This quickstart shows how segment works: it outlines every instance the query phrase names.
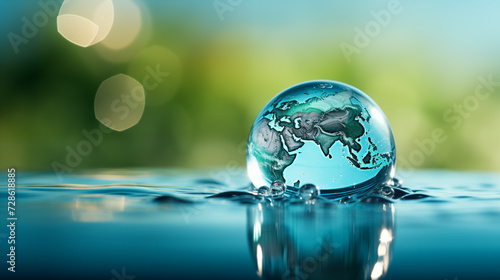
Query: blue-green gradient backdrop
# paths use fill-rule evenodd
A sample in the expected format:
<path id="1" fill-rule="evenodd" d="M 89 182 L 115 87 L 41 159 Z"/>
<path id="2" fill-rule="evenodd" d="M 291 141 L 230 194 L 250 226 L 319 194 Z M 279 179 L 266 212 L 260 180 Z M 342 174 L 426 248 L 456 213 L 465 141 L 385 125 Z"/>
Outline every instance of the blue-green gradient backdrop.
<path id="1" fill-rule="evenodd" d="M 73 169 L 112 167 L 209 167 L 245 164 L 244 145 L 255 116 L 272 97 L 287 87 L 307 80 L 326 79 L 342 81 L 363 90 L 377 102 L 390 120 L 396 138 L 399 167 L 500 170 L 500 62 L 500 1 L 325 1 L 205 0 L 135 1 L 141 11 L 143 21 L 140 37 L 126 49 L 110 52 L 99 45 L 83 48 L 70 43 L 57 32 L 56 15 L 49 15 L 47 23 L 36 28 L 36 34 L 14 47 L 8 34 L 22 35 L 23 26 L 37 14 L 44 11 L 43 4 L 52 0 L 16 1 L 1 0 L 0 5 L 0 165 L 1 169 L 13 166 L 21 170 L 52 170 L 54 162 L 65 163 L 69 148 L 73 149 L 86 137 L 81 133 L 100 127 L 93 110 L 95 93 L 102 81 L 120 72 L 134 77 L 134 65 L 154 63 L 155 54 L 148 55 L 148 47 L 159 46 L 174 54 L 180 62 L 179 87 L 170 87 L 168 78 L 162 88 L 146 97 L 146 108 L 140 123 L 126 131 L 107 134 Z M 167 100 L 158 104 L 147 103 L 152 95 L 167 94 Z M 431 140 L 435 129 L 443 131 L 447 140 L 443 143 Z"/>

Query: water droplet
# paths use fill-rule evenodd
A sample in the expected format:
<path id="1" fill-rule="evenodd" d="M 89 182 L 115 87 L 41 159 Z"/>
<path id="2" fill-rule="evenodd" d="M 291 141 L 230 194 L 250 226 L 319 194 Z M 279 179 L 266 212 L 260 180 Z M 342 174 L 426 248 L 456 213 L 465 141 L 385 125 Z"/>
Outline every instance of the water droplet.
<path id="1" fill-rule="evenodd" d="M 390 186 L 385 184 L 381 186 L 378 192 L 379 192 L 379 194 L 387 198 L 393 198 L 393 197 L 395 193 L 394 189 Z"/>
<path id="2" fill-rule="evenodd" d="M 397 178 L 393 178 L 388 181 L 388 184 L 394 187 L 398 187 L 402 186 L 403 182 L 403 181 Z"/>
<path id="3" fill-rule="evenodd" d="M 271 194 L 274 198 L 274 196 L 281 196 L 285 193 L 286 189 L 286 188 L 285 184 L 281 181 L 277 180 L 279 181 L 274 181 L 271 185 L 270 192 L 271 190 Z"/>
<path id="4" fill-rule="evenodd" d="M 278 180 L 289 186 L 298 180 L 319 186 L 325 195 L 332 197 L 359 196 L 372 192 L 376 187 L 392 178 L 395 166 L 395 144 L 391 127 L 383 112 L 369 96 L 350 85 L 333 81 L 310 81 L 293 86 L 279 94 L 263 108 L 253 124 L 247 144 L 247 164 L 248 174 L 254 186 L 261 186 Z M 344 189 L 356 186 L 348 193 L 343 193 Z"/>
<path id="5" fill-rule="evenodd" d="M 304 199 L 310 199 L 314 198 L 319 197 L 320 193 L 320 188 L 313 184 L 305 184 L 300 188 L 299 192 L 299 196 Z"/>
<path id="6" fill-rule="evenodd" d="M 258 189 L 258 194 L 262 196 L 268 196 L 270 195 L 270 191 L 269 187 L 265 186 L 263 186 Z"/>

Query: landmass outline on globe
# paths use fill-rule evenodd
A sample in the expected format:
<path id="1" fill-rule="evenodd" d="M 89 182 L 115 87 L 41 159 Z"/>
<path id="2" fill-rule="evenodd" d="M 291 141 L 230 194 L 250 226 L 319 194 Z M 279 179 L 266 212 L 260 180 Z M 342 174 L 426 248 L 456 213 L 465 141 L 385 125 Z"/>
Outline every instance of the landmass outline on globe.
<path id="1" fill-rule="evenodd" d="M 334 144 L 339 143 L 346 148 L 344 156 L 352 166 L 360 170 L 383 169 L 395 162 L 395 150 L 380 152 L 377 143 L 369 136 L 371 115 L 363 106 L 364 102 L 357 97 L 362 91 L 356 92 L 348 85 L 336 82 L 324 82 L 312 81 L 295 86 L 286 90 L 271 101 L 259 115 L 250 133 L 247 149 L 248 156 L 256 159 L 257 163 L 248 162 L 257 165 L 266 178 L 270 178 L 268 184 L 275 180 L 285 182 L 284 173 L 286 169 L 293 164 L 302 147 L 309 142 L 314 143 L 321 151 L 324 156 L 330 159 L 339 155 L 332 155 L 330 149 Z M 303 84 L 314 84 L 315 94 L 311 94 Z M 291 89 L 295 92 L 280 99 L 280 95 Z M 294 95 L 301 97 L 305 101 L 299 101 L 293 98 Z M 376 105 L 369 97 L 360 95 Z M 393 142 L 391 130 L 390 139 L 385 139 Z M 287 185 L 291 185 L 297 182 L 287 182 Z M 318 91 L 323 90 L 322 94 L 318 96 Z M 369 148 L 362 149 L 362 144 Z"/>

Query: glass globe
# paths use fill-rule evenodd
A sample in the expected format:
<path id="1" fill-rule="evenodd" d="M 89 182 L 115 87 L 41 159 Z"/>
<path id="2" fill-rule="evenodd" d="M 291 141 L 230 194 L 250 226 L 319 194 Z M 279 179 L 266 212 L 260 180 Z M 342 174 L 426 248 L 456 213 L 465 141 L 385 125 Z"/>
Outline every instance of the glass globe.
<path id="1" fill-rule="evenodd" d="M 337 197 L 358 196 L 366 193 L 392 178 L 394 174 L 396 155 L 394 138 L 389 122 L 381 109 L 371 98 L 361 91 L 349 85 L 335 81 L 320 80 L 301 83 L 285 90 L 272 99 L 261 111 L 254 122 L 247 142 L 247 167 L 248 175 L 255 187 L 268 186 L 279 180 L 287 186 L 287 192 L 297 192 L 299 187 L 304 184 L 313 184 L 319 187 L 322 196 Z"/>

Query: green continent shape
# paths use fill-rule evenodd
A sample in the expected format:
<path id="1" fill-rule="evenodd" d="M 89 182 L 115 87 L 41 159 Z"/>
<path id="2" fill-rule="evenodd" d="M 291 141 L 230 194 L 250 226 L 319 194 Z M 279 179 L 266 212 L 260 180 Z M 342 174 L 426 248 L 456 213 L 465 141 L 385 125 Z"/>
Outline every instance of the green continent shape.
<path id="1" fill-rule="evenodd" d="M 362 118 L 362 109 L 360 105 L 354 104 L 351 102 L 352 95 L 344 92 L 320 98 L 316 97 L 310 99 L 303 103 L 299 103 L 295 101 L 287 102 L 269 112 L 274 115 L 275 120 L 278 120 L 278 127 L 284 127 L 283 132 L 290 133 L 300 140 L 313 140 L 321 149 L 325 156 L 329 156 L 329 150 L 336 141 L 340 141 L 343 145 L 347 146 L 351 154 L 361 151 L 361 145 L 355 141 L 365 133 L 364 126 L 357 120 Z M 294 126 L 297 117 L 304 117 L 306 114 L 308 123 L 306 128 L 306 120 L 303 120 L 299 129 Z M 285 143 L 291 142 L 285 138 Z M 289 151 L 295 150 L 294 146 Z M 325 129 L 328 125 L 331 129 Z M 287 121 L 280 121 L 283 119 Z"/>

